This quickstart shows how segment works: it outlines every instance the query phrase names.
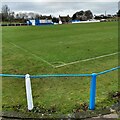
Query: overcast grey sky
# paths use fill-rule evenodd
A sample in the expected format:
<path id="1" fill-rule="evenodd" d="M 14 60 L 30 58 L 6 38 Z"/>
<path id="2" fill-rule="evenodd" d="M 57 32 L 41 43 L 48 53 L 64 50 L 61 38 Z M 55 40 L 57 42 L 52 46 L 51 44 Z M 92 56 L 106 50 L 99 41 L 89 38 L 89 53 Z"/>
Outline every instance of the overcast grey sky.
<path id="1" fill-rule="evenodd" d="M 58 0 L 44 0 L 44 2 L 40 0 L 34 0 L 34 2 L 31 2 L 31 0 L 25 0 L 27 1 L 19 0 L 3 0 L 5 1 L 1 3 L 3 4 L 7 4 L 11 10 L 11 11 L 20 12 L 35 12 L 44 15 L 50 15 L 50 14 L 54 16 L 64 15 L 68 15 L 68 13 L 71 17 L 76 11 L 85 10 L 90 10 L 94 13 L 92 14 L 104 14 L 106 10 L 107 15 L 108 14 L 115 14 L 118 10 L 118 1 L 116 0 L 84 0 L 85 1 L 81 0 L 67 0 L 67 2 L 62 0 L 56 1 Z"/>

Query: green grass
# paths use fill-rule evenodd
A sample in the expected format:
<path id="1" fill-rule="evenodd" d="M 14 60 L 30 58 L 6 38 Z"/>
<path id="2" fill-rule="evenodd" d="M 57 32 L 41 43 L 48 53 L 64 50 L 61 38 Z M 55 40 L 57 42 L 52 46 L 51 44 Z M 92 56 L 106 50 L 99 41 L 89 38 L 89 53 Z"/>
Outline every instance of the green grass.
<path id="1" fill-rule="evenodd" d="M 3 43 L 3 73 L 16 74 L 26 74 L 28 73 L 32 75 L 38 74 L 67 73 L 87 73 L 98 72 L 118 66 L 117 54 L 115 55 L 98 59 L 66 66 L 59 68 L 55 68 L 52 66 L 61 65 L 62 62 L 67 63 L 99 56 L 114 53 L 118 51 L 118 47 L 117 22 L 107 22 L 105 23 L 76 24 L 50 26 L 48 26 L 10 27 L 3 27 L 2 31 Z M 84 102 L 89 103 L 89 93 L 90 79 L 92 79 L 88 77 L 72 78 L 56 78 L 36 79 L 32 79 L 32 86 L 34 102 L 34 105 L 43 107 L 46 109 L 51 109 L 54 107 L 58 113 L 69 113 L 79 105 Z M 20 104 L 21 106 L 20 111 L 26 112 L 26 103 L 25 84 L 23 79 L 11 78 L 3 78 L 3 110 L 15 110 L 15 106 Z M 96 104 L 101 108 L 100 102 L 104 101 L 107 97 L 108 93 L 112 91 L 117 91 L 118 87 L 117 86 L 118 82 L 117 71 L 116 71 L 97 77 L 97 85 Z"/>

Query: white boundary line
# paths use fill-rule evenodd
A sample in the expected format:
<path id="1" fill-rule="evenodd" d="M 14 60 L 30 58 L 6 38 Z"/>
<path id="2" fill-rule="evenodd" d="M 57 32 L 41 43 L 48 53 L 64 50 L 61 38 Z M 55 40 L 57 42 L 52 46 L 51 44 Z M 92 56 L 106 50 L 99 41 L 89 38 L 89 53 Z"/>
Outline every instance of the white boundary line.
<path id="1" fill-rule="evenodd" d="M 46 63 L 52 67 L 54 68 L 56 67 L 47 61 L 43 59 L 35 54 L 34 54 L 23 48 L 18 45 L 15 44 L 11 42 L 9 42 L 9 43 L 22 50 L 26 52 L 28 52 L 35 57 L 38 58 L 45 63 Z"/>
<path id="2" fill-rule="evenodd" d="M 117 53 L 108 54 L 96 57 L 92 58 L 84 59 L 85 60 L 76 61 L 68 63 L 67 63 L 60 65 L 59 65 L 54 68 L 58 68 L 63 67 L 69 65 L 76 64 L 77 63 L 84 62 L 97 59 L 110 56 L 118 54 L 120 52 L 115 52 Z"/>
<path id="3" fill-rule="evenodd" d="M 72 62 L 68 63 L 60 62 L 64 64 L 56 66 L 43 59 L 35 54 L 31 53 L 32 56 L 33 54 L 33 56 L 38 58 L 45 63 L 46 63 L 52 67 L 54 68 L 58 68 L 70 65 L 82 62 L 84 62 L 97 59 L 110 56 L 115 55 L 119 53 L 120 53 L 120 52 L 115 52 L 117 53 L 113 53 L 100 56 L 94 57 L 95 58 L 90 58 L 82 60 Z M 9 42 L 9 43 L 22 50 L 26 52 L 30 52 L 29 51 L 23 48 L 18 45 L 15 44 L 11 42 Z"/>

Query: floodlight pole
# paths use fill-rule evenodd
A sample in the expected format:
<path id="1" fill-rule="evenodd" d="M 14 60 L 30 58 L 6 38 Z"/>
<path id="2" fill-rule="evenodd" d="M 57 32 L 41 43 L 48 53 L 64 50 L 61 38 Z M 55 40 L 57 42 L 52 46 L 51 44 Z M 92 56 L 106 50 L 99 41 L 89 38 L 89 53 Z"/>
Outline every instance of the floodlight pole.
<path id="1" fill-rule="evenodd" d="M 26 92 L 27 100 L 28 110 L 32 110 L 33 109 L 33 105 L 32 92 L 31 86 L 30 75 L 28 74 L 25 75 L 25 80 Z"/>
<path id="2" fill-rule="evenodd" d="M 95 103 L 96 89 L 96 78 L 97 74 L 95 73 L 93 73 L 92 76 L 90 88 L 90 99 L 89 108 L 90 110 L 94 110 L 95 108 Z"/>

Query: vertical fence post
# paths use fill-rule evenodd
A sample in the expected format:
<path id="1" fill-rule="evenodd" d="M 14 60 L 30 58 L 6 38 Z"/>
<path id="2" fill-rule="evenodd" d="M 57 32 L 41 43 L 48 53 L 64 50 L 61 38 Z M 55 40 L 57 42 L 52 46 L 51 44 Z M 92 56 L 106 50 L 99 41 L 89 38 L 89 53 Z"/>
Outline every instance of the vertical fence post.
<path id="1" fill-rule="evenodd" d="M 97 74 L 95 73 L 93 73 L 92 76 L 90 88 L 90 99 L 89 108 L 90 110 L 94 110 L 95 108 L 95 103 L 96 89 L 96 78 Z"/>
<path id="2" fill-rule="evenodd" d="M 27 74 L 26 73 L 25 78 L 26 92 L 27 100 L 28 110 L 32 110 L 33 108 L 33 103 L 32 94 L 31 85 L 30 76 L 31 75 Z"/>

